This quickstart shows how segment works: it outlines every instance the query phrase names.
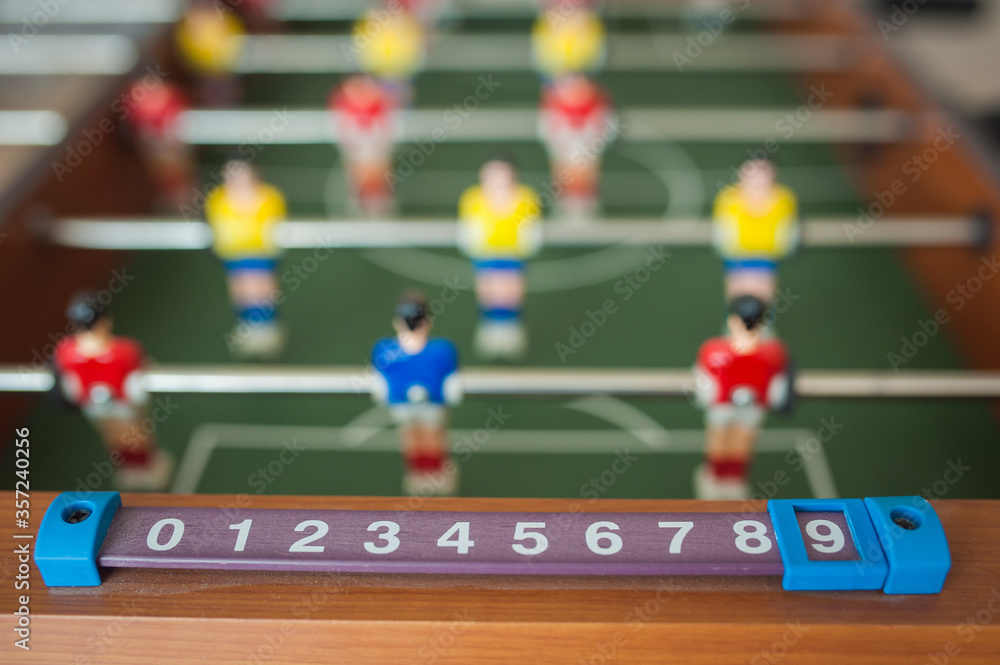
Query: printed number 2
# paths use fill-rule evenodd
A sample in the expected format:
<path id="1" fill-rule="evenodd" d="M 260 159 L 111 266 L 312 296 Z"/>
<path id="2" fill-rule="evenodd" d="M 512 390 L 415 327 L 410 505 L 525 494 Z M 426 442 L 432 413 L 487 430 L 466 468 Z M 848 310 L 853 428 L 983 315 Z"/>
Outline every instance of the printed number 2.
<path id="1" fill-rule="evenodd" d="M 303 538 L 296 542 L 290 547 L 289 552 L 323 552 L 325 548 L 323 545 L 312 545 L 308 544 L 321 538 L 327 534 L 329 530 L 329 526 L 325 522 L 318 520 L 307 520 L 302 522 L 295 527 L 295 531 L 302 532 L 311 527 L 316 529 L 315 532 Z"/>

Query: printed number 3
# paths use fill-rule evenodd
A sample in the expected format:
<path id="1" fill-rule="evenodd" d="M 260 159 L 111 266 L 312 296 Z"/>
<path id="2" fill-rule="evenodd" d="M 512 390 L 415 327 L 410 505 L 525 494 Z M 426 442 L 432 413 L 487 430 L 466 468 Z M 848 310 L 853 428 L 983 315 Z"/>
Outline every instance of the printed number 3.
<path id="1" fill-rule="evenodd" d="M 398 536 L 401 527 L 396 523 L 391 521 L 376 521 L 369 526 L 367 530 L 371 532 L 376 532 L 382 529 L 386 529 L 386 533 L 378 534 L 378 539 L 386 541 L 384 545 L 379 545 L 373 542 L 365 542 L 364 545 L 365 550 L 373 554 L 388 554 L 397 550 L 401 544 Z"/>

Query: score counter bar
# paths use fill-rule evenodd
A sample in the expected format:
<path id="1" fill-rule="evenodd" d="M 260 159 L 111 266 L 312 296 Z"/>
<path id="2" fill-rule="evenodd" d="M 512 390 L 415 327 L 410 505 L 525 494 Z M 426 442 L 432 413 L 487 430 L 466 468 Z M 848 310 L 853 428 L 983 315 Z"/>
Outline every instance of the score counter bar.
<path id="1" fill-rule="evenodd" d="M 830 500 L 770 500 L 766 513 L 583 513 L 321 510 L 124 507 L 118 492 L 66 493 L 59 495 L 48 508 L 38 534 L 35 559 L 47 587 L 101 585 L 100 567 L 285 571 L 522 575 L 782 575 L 785 590 L 881 590 L 890 594 L 939 593 L 952 563 L 943 528 L 932 506 L 920 496 Z"/>

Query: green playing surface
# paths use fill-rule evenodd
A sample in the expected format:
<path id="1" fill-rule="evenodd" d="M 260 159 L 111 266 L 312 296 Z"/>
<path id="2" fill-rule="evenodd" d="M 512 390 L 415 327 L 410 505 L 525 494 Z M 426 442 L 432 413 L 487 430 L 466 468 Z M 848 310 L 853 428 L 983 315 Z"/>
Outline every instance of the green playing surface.
<path id="1" fill-rule="evenodd" d="M 689 444 L 700 439 L 701 413 L 684 400 L 621 400 L 599 397 L 586 400 L 469 399 L 452 413 L 457 436 L 471 436 L 461 448 L 463 496 L 516 496 L 690 498 L 692 473 L 701 456 Z M 532 290 L 524 310 L 532 344 L 524 365 L 538 367 L 689 367 L 702 340 L 721 331 L 722 266 L 709 249 L 611 249 L 589 252 L 545 249 L 528 271 Z M 771 416 L 763 439 L 778 450 L 759 454 L 753 478 L 763 496 L 805 497 L 832 486 L 842 497 L 921 493 L 933 497 L 1000 497 L 994 473 L 1000 462 L 996 425 L 984 403 L 967 401 L 807 400 L 788 417 Z M 364 447 L 394 434 L 366 395 L 347 397 L 171 396 L 155 436 L 180 460 L 200 427 L 199 449 L 210 453 L 191 484 L 199 492 L 307 494 L 397 494 L 403 465 L 398 453 Z M 456 341 L 466 365 L 479 365 L 470 348 L 476 313 L 469 266 L 455 251 L 395 250 L 339 250 L 329 255 L 297 250 L 284 255 L 281 268 L 287 301 L 280 312 L 291 333 L 286 363 L 363 365 L 374 340 L 390 333 L 389 316 L 399 292 L 416 285 L 442 301 L 435 332 Z M 887 357 L 932 316 L 892 251 L 860 250 L 805 250 L 780 268 L 785 309 L 775 324 L 801 369 L 890 369 Z M 234 363 L 223 340 L 232 323 L 221 266 L 208 253 L 154 252 L 121 256 L 121 267 L 135 277 L 113 304 L 119 333 L 139 338 L 159 363 Z M 664 143 L 612 145 L 605 159 L 604 212 L 610 217 L 705 215 L 716 188 L 757 145 Z M 601 78 L 620 106 L 796 107 L 804 100 L 784 74 L 666 74 L 608 74 Z M 28 423 L 32 437 L 32 489 L 110 489 L 99 471 L 105 456 L 97 436 L 80 415 L 40 400 Z M 269 146 L 255 157 L 264 177 L 287 193 L 292 217 L 345 216 L 343 175 L 334 147 Z M 479 161 L 498 145 L 444 144 L 436 147 L 399 187 L 400 211 L 404 217 L 453 216 L 459 192 L 474 181 Z M 855 214 L 859 202 L 828 146 L 784 145 L 775 155 L 783 180 L 798 191 L 804 216 Z M 248 77 L 245 103 L 258 108 L 321 106 L 337 77 L 284 75 Z M 445 109 L 463 101 L 478 84 L 476 75 L 425 74 L 417 82 L 416 106 Z M 529 72 L 493 76 L 500 84 L 483 106 L 521 108 L 537 103 L 540 82 Z M 922 347 L 906 369 L 960 368 L 945 329 Z M 536 141 L 502 145 L 520 161 L 526 182 L 541 187 L 547 177 L 544 151 Z M 572 453 L 594 437 L 586 432 L 604 432 L 618 452 Z M 610 299 L 614 310 L 588 338 L 573 336 Z M 198 156 L 208 177 L 229 151 L 205 148 Z M 480 432 L 492 410 L 507 419 L 497 434 Z M 642 39 L 649 26 L 634 21 L 609 28 L 631 29 Z M 539 452 L 490 452 L 516 443 Z M 655 272 L 642 272 L 646 258 L 654 258 Z M 527 24 L 506 23 L 508 30 L 527 30 Z M 399 148 L 412 162 L 413 145 Z M 810 438 L 822 434 L 822 453 Z"/>

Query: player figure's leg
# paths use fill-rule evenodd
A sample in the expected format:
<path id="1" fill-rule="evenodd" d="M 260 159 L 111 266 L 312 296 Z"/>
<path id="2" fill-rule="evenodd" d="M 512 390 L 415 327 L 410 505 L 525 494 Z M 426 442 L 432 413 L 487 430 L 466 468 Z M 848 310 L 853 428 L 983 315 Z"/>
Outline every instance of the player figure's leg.
<path id="1" fill-rule="evenodd" d="M 357 161 L 349 159 L 347 165 L 348 177 L 353 199 L 361 213 L 370 217 L 377 218 L 384 218 L 391 212 L 393 199 L 388 176 L 391 170 L 391 158 L 386 155 L 378 158 Z"/>
<path id="2" fill-rule="evenodd" d="M 226 340 L 231 351 L 243 356 L 267 358 L 277 356 L 283 351 L 285 340 L 284 330 L 278 321 L 276 299 L 280 292 L 276 275 L 273 268 L 274 262 L 267 260 L 252 268 L 241 267 L 229 270 L 228 281 L 230 297 L 237 316 L 237 323 L 232 338 Z"/>
<path id="3" fill-rule="evenodd" d="M 450 448 L 444 420 L 444 408 L 428 405 L 413 405 L 407 410 L 406 421 L 401 424 L 400 432 L 406 469 L 403 482 L 404 493 L 415 496 L 453 496 L 457 490 L 458 479 L 457 468 L 450 458 Z"/>
<path id="4" fill-rule="evenodd" d="M 173 457 L 159 447 L 146 410 L 140 407 L 132 407 L 112 416 L 87 415 L 100 434 L 115 468 L 113 477 L 115 486 L 123 490 L 138 490 L 161 491 L 167 489 L 174 467 Z"/>
<path id="5" fill-rule="evenodd" d="M 161 200 L 160 206 L 168 210 L 190 205 L 196 188 L 195 164 L 191 147 L 186 143 L 175 138 L 161 138 L 147 137 L 142 142 L 145 161 L 151 173 Z"/>
<path id="6" fill-rule="evenodd" d="M 758 407 L 735 407 L 726 405 L 710 408 L 706 418 L 706 434 L 705 463 L 695 471 L 695 496 L 700 499 L 724 499 L 735 500 L 749 498 L 749 472 L 760 423 L 763 419 L 763 411 Z"/>
<path id="7" fill-rule="evenodd" d="M 523 268 L 511 266 L 504 269 L 482 269 L 477 271 L 476 280 L 476 290 L 480 311 L 480 319 L 476 337 L 476 349 L 482 356 L 515 359 L 522 357 L 526 350 L 527 341 L 521 318 L 521 314 L 526 288 L 526 283 Z"/>

